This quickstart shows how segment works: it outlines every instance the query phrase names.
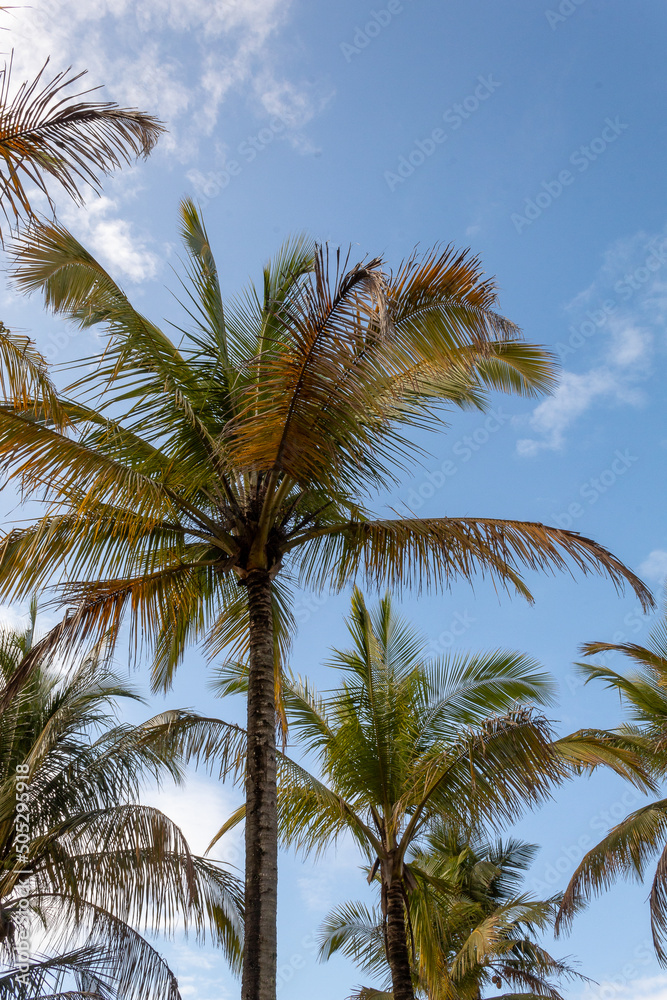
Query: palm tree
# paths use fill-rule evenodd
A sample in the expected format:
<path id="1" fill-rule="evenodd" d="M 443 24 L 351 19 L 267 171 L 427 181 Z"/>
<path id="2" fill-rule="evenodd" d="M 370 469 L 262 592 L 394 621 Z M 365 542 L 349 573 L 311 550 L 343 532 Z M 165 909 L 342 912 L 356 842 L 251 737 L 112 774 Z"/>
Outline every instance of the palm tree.
<path id="1" fill-rule="evenodd" d="M 581 904 L 610 886 L 618 878 L 644 879 L 650 860 L 659 854 L 649 897 L 652 934 L 657 957 L 661 964 L 667 966 L 667 799 L 659 799 L 632 812 L 609 832 L 602 841 L 587 853 L 576 870 L 566 891 L 556 925 L 558 929 L 568 926 Z M 590 656 L 617 651 L 628 657 L 635 669 L 627 676 L 606 666 L 579 663 L 578 667 L 588 682 L 596 680 L 618 693 L 629 714 L 629 720 L 617 730 L 625 738 L 636 741 L 638 751 L 643 753 L 647 765 L 658 780 L 663 778 L 667 769 L 667 601 L 662 616 L 651 628 L 646 646 L 630 643 L 590 642 L 581 647 L 584 654 Z"/>
<path id="2" fill-rule="evenodd" d="M 443 406 L 484 406 L 491 388 L 531 395 L 554 383 L 553 362 L 542 349 L 526 344 L 515 326 L 495 312 L 495 285 L 483 278 L 479 261 L 450 247 L 413 256 L 389 276 L 378 258 L 356 264 L 301 237 L 288 241 L 264 270 L 262 285 L 225 306 L 205 226 L 195 205 L 186 200 L 181 207 L 182 236 L 189 260 L 185 290 L 189 329 L 178 327 L 180 346 L 133 308 L 122 290 L 71 234 L 58 225 L 35 227 L 17 243 L 16 283 L 23 291 L 41 290 L 47 307 L 84 327 L 101 324 L 110 334 L 107 348 L 61 404 L 71 424 L 62 429 L 10 407 L 0 407 L 0 463 L 21 478 L 23 488 L 52 502 L 41 521 L 6 534 L 0 552 L 0 592 L 17 595 L 59 580 L 62 599 L 74 607 L 58 637 L 71 643 L 117 626 L 126 610 L 131 610 L 135 633 L 153 645 L 153 686 L 166 687 L 190 640 L 202 639 L 213 658 L 230 645 L 249 650 L 245 959 L 243 1000 L 273 1000 L 275 991 L 277 870 L 275 717 L 280 655 L 292 630 L 289 582 L 340 589 L 359 576 L 370 585 L 444 587 L 482 571 L 529 598 L 521 570 L 577 568 L 606 573 L 618 587 L 629 581 L 644 603 L 652 602 L 646 587 L 610 553 L 586 537 L 539 524 L 468 518 L 375 517 L 368 508 L 368 495 L 395 482 L 400 468 L 421 454 L 405 433 L 416 427 L 441 428 Z"/>
<path id="3" fill-rule="evenodd" d="M 501 825 L 517 817 L 524 809 L 541 801 L 572 769 L 610 763 L 627 776 L 632 774 L 629 756 L 620 751 L 616 759 L 605 735 L 587 731 L 554 742 L 546 720 L 516 702 L 548 703 L 552 692 L 551 682 L 534 661 L 520 654 L 498 651 L 485 655 L 456 657 L 448 661 L 424 661 L 425 642 L 393 612 L 387 595 L 374 613 L 369 612 L 359 591 L 355 591 L 348 626 L 354 644 L 350 650 L 336 651 L 330 665 L 343 671 L 342 684 L 325 698 L 304 681 L 284 682 L 284 701 L 291 732 L 297 735 L 299 747 L 316 758 L 323 775 L 321 781 L 281 754 L 278 798 L 279 826 L 284 841 L 303 853 L 320 852 L 348 831 L 369 861 L 369 881 L 379 877 L 386 959 L 390 969 L 394 1000 L 414 1000 L 407 917 L 419 878 L 428 880 L 417 849 L 434 822 Z M 219 693 L 243 690 L 248 673 L 238 664 L 220 670 Z M 248 814 L 243 805 L 219 830 L 219 837 Z M 540 909 L 526 905 L 517 921 L 525 922 Z"/>
<path id="4" fill-rule="evenodd" d="M 118 699 L 137 698 L 109 669 L 102 649 L 97 647 L 65 675 L 43 659 L 0 719 L 0 957 L 6 968 L 0 975 L 0 995 L 27 998 L 57 991 L 73 975 L 80 988 L 104 997 L 143 999 L 157 995 L 180 1000 L 176 980 L 165 962 L 136 927 L 170 930 L 178 919 L 201 940 L 207 934 L 222 946 L 232 965 L 239 968 L 243 896 L 238 881 L 218 864 L 193 855 L 178 827 L 158 810 L 139 804 L 139 792 L 146 779 L 181 778 L 181 764 L 164 737 L 164 716 L 140 726 L 115 725 L 113 708 Z M 0 631 L 0 678 L 8 680 L 34 644 L 35 603 L 26 632 Z M 25 955 L 26 933 L 42 937 L 41 955 Z"/>
<path id="5" fill-rule="evenodd" d="M 427 835 L 425 845 L 414 850 L 408 858 L 415 881 L 408 908 L 415 993 L 431 1000 L 478 1000 L 485 988 L 510 986 L 512 996 L 544 996 L 559 1000 L 558 980 L 578 975 L 565 961 L 554 959 L 535 939 L 535 935 L 552 927 L 559 899 L 535 900 L 522 891 L 522 880 L 537 850 L 536 846 L 513 840 L 491 844 L 480 838 L 440 824 Z M 393 1000 L 391 977 L 387 977 L 381 912 L 358 902 L 338 905 L 323 921 L 320 957 L 325 960 L 338 951 L 355 961 L 367 973 L 385 978 L 379 989 L 364 987 L 358 993 L 359 1000 Z"/>

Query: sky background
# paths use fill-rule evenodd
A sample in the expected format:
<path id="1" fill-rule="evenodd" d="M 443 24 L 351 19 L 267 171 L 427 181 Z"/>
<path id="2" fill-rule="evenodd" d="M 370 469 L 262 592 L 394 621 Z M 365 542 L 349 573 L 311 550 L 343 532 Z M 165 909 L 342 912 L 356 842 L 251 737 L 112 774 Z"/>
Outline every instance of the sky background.
<path id="1" fill-rule="evenodd" d="M 450 427 L 428 438 L 429 457 L 377 506 L 434 514 L 512 517 L 570 527 L 608 546 L 658 591 L 667 571 L 667 514 L 664 503 L 667 256 L 665 81 L 664 47 L 667 12 L 663 0 L 558 0 L 476 0 L 308 3 L 285 0 L 36 0 L 6 14 L 5 50 L 13 46 L 15 83 L 33 74 L 50 55 L 50 70 L 88 68 L 90 85 L 105 84 L 104 98 L 151 112 L 167 123 L 169 132 L 150 159 L 111 178 L 83 210 L 58 199 L 59 216 L 125 287 L 138 307 L 157 322 L 181 318 L 173 299 L 178 263 L 177 206 L 184 194 L 202 202 L 226 295 L 237 292 L 288 234 L 304 230 L 362 256 L 380 254 L 393 267 L 415 247 L 441 242 L 473 248 L 500 286 L 500 309 L 523 328 L 528 339 L 551 346 L 564 366 L 558 390 L 542 402 L 497 397 L 492 424 L 481 414 L 453 414 Z M 644 641 L 648 624 L 632 595 L 618 595 L 606 580 L 563 577 L 530 579 L 535 606 L 495 593 L 490 583 L 460 584 L 443 597 L 405 596 L 402 608 L 439 650 L 511 647 L 536 656 L 560 681 L 560 701 L 552 711 L 561 732 L 620 721 L 618 701 L 598 688 L 582 688 L 572 665 L 584 640 Z M 280 995 L 341 1000 L 363 977 L 343 959 L 317 965 L 313 937 L 329 906 L 367 892 L 354 848 L 343 843 L 338 852 L 308 865 L 285 855 L 280 875 Z M 576 919 L 571 937 L 549 944 L 555 954 L 578 957 L 581 971 L 600 983 L 566 988 L 572 998 L 666 999 L 667 978 L 651 955 L 646 886 L 618 885 Z M 538 896 L 563 888 L 586 847 L 639 802 L 628 788 L 607 775 L 573 783 L 514 831 L 543 847 L 527 884 Z M 299 629 L 291 665 L 326 688 L 334 681 L 322 664 L 331 645 L 342 644 L 349 596 L 301 595 L 296 605 Z M 240 796 L 200 773 L 182 790 L 146 794 L 174 817 L 201 851 Z M 94 335 L 75 332 L 6 288 L 1 292 L 4 324 L 30 333 L 52 362 L 66 366 L 95 349 Z M 186 996 L 205 1000 L 238 995 L 238 986 L 215 953 L 178 939 L 165 946 Z M 243 716 L 241 700 L 215 701 L 206 687 L 206 665 L 194 649 L 166 699 L 152 699 L 154 708 L 189 706 L 232 720 Z M 25 516 L 5 492 L 0 500 L 7 525 Z M 217 855 L 241 865 L 240 838 L 232 838 Z M 444 480 L 439 470 L 448 459 L 456 470 Z M 147 689 L 146 669 L 135 679 Z"/>

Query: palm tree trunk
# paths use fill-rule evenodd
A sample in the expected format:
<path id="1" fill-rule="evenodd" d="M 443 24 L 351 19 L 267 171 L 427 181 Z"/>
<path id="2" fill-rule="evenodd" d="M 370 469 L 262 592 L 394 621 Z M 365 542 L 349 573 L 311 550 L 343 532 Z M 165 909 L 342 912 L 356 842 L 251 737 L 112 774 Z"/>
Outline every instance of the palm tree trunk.
<path id="1" fill-rule="evenodd" d="M 246 581 L 249 606 L 249 635 L 250 645 L 247 723 L 246 817 L 245 828 L 245 934 L 241 1000 L 276 1000 L 277 931 L 277 826 L 276 747 L 272 597 L 271 581 L 267 571 L 255 570 L 249 573 Z"/>
<path id="2" fill-rule="evenodd" d="M 387 915 L 387 957 L 391 972 L 393 995 L 394 1000 L 414 1000 L 414 995 L 406 930 L 403 889 L 400 880 L 389 884 L 386 897 Z"/>

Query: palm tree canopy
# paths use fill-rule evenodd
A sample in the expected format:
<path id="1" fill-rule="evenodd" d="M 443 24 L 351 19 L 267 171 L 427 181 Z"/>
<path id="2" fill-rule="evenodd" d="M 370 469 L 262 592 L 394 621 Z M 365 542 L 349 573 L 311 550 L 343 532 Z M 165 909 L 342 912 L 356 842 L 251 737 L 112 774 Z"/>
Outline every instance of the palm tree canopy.
<path id="1" fill-rule="evenodd" d="M 419 454 L 408 435 L 416 427 L 441 428 L 444 406 L 483 406 L 494 388 L 533 396 L 554 384 L 553 362 L 543 350 L 525 342 L 517 328 L 495 311 L 495 287 L 482 276 L 479 261 L 448 246 L 411 257 L 392 275 L 378 258 L 355 264 L 299 236 L 287 242 L 264 270 L 263 282 L 224 306 L 207 232 L 197 208 L 187 200 L 181 207 L 182 235 L 188 258 L 184 286 L 187 326 L 179 327 L 180 347 L 135 308 L 100 264 L 62 226 L 36 226 L 16 243 L 16 282 L 25 291 L 41 290 L 47 307 L 84 327 L 101 324 L 110 334 L 105 354 L 86 363 L 85 373 L 62 402 L 69 426 L 54 427 L 48 417 L 0 406 L 0 457 L 28 492 L 37 491 L 52 503 L 42 521 L 6 534 L 0 553 L 1 593 L 28 593 L 48 582 L 61 582 L 61 598 L 77 606 L 67 636 L 85 638 L 116 625 L 129 606 L 137 629 L 154 640 L 154 685 L 167 685 L 189 641 L 204 637 L 212 657 L 235 642 L 241 651 L 248 635 L 247 596 L 242 584 L 255 569 L 274 577 L 274 615 L 278 647 L 285 643 L 293 624 L 289 607 L 289 579 L 314 586 L 339 588 L 358 577 L 371 585 L 447 587 L 457 577 L 485 573 L 529 597 L 522 570 L 578 568 L 607 574 L 618 587 L 628 581 L 646 605 L 652 600 L 645 586 L 605 549 L 583 536 L 538 524 L 466 518 L 376 518 L 368 508 L 368 494 L 390 485 Z"/>
<path id="2" fill-rule="evenodd" d="M 168 966 L 140 932 L 143 928 L 170 931 L 178 920 L 201 939 L 209 934 L 238 969 L 242 896 L 238 880 L 216 863 L 193 855 L 178 827 L 159 810 L 139 804 L 139 793 L 146 780 L 181 779 L 179 747 L 164 739 L 162 716 L 139 727 L 115 723 L 113 709 L 118 700 L 138 697 L 105 664 L 104 649 L 96 648 L 65 676 L 43 659 L 0 717 L 0 952 L 6 970 L 0 977 L 0 994 L 36 996 L 47 987 L 52 991 L 72 974 L 81 985 L 105 995 L 143 1000 L 156 993 L 178 1000 L 178 986 Z M 27 900 L 35 922 L 47 928 L 42 955 L 32 955 L 27 979 L 22 988 L 16 974 L 16 926 L 22 919 L 21 899 Z M 35 605 L 27 631 L 19 635 L 7 629 L 0 631 L 0 678 L 6 683 L 34 645 Z M 198 720 L 189 718 L 191 750 L 196 750 Z"/>
<path id="3" fill-rule="evenodd" d="M 667 799 L 658 799 L 635 810 L 613 828 L 602 841 L 587 853 L 576 870 L 566 891 L 556 927 L 567 927 L 582 903 L 611 886 L 618 878 L 644 879 L 651 860 L 659 855 L 649 897 L 652 932 L 657 956 L 661 964 L 667 965 Z M 629 643 L 589 642 L 581 648 L 587 657 L 612 652 L 621 653 L 628 658 L 633 668 L 629 674 L 623 674 L 603 665 L 581 663 L 577 665 L 587 682 L 598 681 L 619 694 L 629 720 L 617 730 L 628 742 L 633 741 L 647 768 L 658 779 L 664 778 L 667 767 L 667 599 L 661 616 L 652 626 L 645 646 Z"/>
<path id="4" fill-rule="evenodd" d="M 279 756 L 279 824 L 284 841 L 305 853 L 322 851 L 346 831 L 354 837 L 370 863 L 392 856 L 392 868 L 399 876 L 409 853 L 437 816 L 458 827 L 464 821 L 472 829 L 481 822 L 499 828 L 551 794 L 552 787 L 573 773 L 606 765 L 645 788 L 649 781 L 631 747 L 591 729 L 556 740 L 546 720 L 525 704 L 550 705 L 554 690 L 552 679 L 529 656 L 501 650 L 483 654 L 464 654 L 428 660 L 425 639 L 395 613 L 388 595 L 370 611 L 360 591 L 355 590 L 348 628 L 353 643 L 349 650 L 335 651 L 329 665 L 342 672 L 341 686 L 323 695 L 306 680 L 289 676 L 284 679 L 283 694 L 289 729 L 299 750 L 315 761 L 322 778 L 316 778 L 290 756 Z M 220 695 L 246 690 L 248 672 L 242 663 L 230 663 L 217 670 L 216 688 Z M 242 806 L 221 830 L 219 836 L 244 817 Z"/>

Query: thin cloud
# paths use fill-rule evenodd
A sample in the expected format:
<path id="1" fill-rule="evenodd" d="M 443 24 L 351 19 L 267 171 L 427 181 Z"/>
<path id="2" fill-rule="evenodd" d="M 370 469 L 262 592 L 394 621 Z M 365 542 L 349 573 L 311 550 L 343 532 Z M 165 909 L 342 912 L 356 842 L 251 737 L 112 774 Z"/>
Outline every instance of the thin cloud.
<path id="1" fill-rule="evenodd" d="M 648 579 L 662 583 L 667 579 L 667 550 L 656 549 L 651 551 L 639 567 L 639 575 Z"/>
<path id="2" fill-rule="evenodd" d="M 291 104 L 309 106 L 311 118 L 319 103 L 309 95 L 309 85 L 292 83 L 275 73 L 274 54 L 276 36 L 288 18 L 292 0 L 145 0 L 136 4 L 125 0 L 99 0 L 83 4 L 76 0 L 37 0 L 36 5 L 15 8 L 7 21 L 15 51 L 14 69 L 17 79 L 31 78 L 50 56 L 53 69 L 70 65 L 77 71 L 89 69 L 89 86 L 105 84 L 104 96 L 155 114 L 167 123 L 170 131 L 159 147 L 185 161 L 194 158 L 200 140 L 213 134 L 223 104 L 233 91 L 244 90 L 261 109 L 266 95 L 282 91 L 291 95 Z"/>
<path id="3" fill-rule="evenodd" d="M 528 416 L 517 422 L 529 428 L 531 434 L 516 441 L 518 454 L 531 458 L 546 450 L 562 450 L 567 442 L 567 434 L 576 422 L 597 406 L 641 406 L 646 398 L 642 384 L 651 376 L 654 354 L 664 336 L 664 326 L 667 315 L 667 226 L 664 232 L 652 236 L 642 232 L 617 242 L 605 253 L 602 265 L 594 281 L 565 306 L 564 311 L 568 334 L 556 343 L 556 352 L 564 365 L 561 382 L 553 395 L 539 404 Z M 583 360 L 593 354 L 596 361 L 582 372 L 574 370 L 579 359 Z"/>

